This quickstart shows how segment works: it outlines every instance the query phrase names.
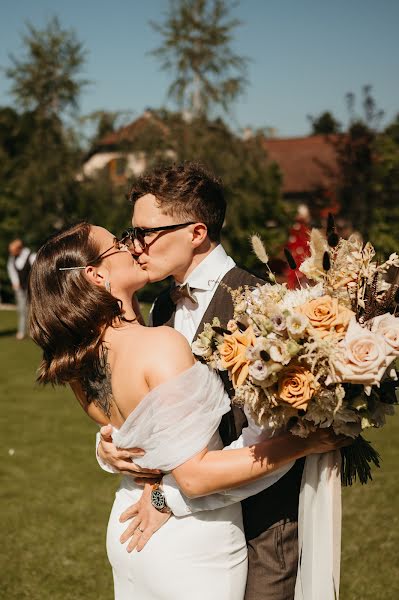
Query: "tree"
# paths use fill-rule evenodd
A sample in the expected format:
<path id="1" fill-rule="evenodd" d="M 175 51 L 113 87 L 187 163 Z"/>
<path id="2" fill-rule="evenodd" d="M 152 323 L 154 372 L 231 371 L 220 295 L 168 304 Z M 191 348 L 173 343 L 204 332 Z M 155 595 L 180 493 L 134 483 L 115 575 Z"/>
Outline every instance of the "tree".
<path id="1" fill-rule="evenodd" d="M 26 32 L 23 36 L 23 55 L 21 59 L 11 56 L 11 65 L 6 71 L 17 106 L 26 114 L 30 114 L 31 124 L 28 143 L 23 146 L 14 162 L 12 172 L 8 175 L 7 184 L 13 191 L 14 203 L 17 207 L 19 231 L 26 232 L 24 236 L 27 242 L 38 245 L 55 229 L 77 216 L 78 183 L 75 177 L 79 170 L 81 153 L 74 132 L 65 122 L 65 118 L 77 111 L 81 89 L 88 83 L 78 77 L 84 63 L 85 53 L 73 31 L 64 30 L 57 19 L 53 17 L 42 31 L 28 23 Z"/>
<path id="2" fill-rule="evenodd" d="M 390 137 L 398 144 L 399 144 L 399 113 L 398 113 L 392 123 L 389 124 L 386 128 L 384 132 L 384 133 Z"/>
<path id="3" fill-rule="evenodd" d="M 378 108 L 375 99 L 372 94 L 372 86 L 366 84 L 362 89 L 362 100 L 363 116 L 356 115 L 356 97 L 354 93 L 350 92 L 346 94 L 346 99 L 347 107 L 350 119 L 350 128 L 358 123 L 366 124 L 369 129 L 374 131 L 378 131 L 381 121 L 384 116 L 384 111 Z"/>
<path id="4" fill-rule="evenodd" d="M 373 173 L 373 146 L 375 139 L 375 133 L 365 123 L 358 121 L 352 124 L 346 134 L 335 142 L 339 169 L 340 173 L 339 194 L 342 211 L 342 215 L 351 222 L 353 227 L 360 232 L 367 238 L 369 237 L 369 228 L 372 221 L 375 204 L 374 192 L 372 183 Z"/>
<path id="5" fill-rule="evenodd" d="M 347 94 L 347 100 L 350 117 L 350 122 L 347 132 L 335 142 L 340 173 L 339 194 L 341 213 L 366 240 L 370 239 L 381 254 L 385 255 L 397 250 L 397 241 L 399 237 L 399 157 L 399 140 L 397 136 L 398 129 L 395 121 L 382 133 L 379 129 L 384 112 L 378 109 L 370 86 L 364 86 L 363 91 L 363 116 L 356 115 L 354 94 Z"/>
<path id="6" fill-rule="evenodd" d="M 169 96 L 175 99 L 180 109 L 188 111 L 195 117 L 207 115 L 212 106 L 220 106 L 227 112 L 232 102 L 243 92 L 246 81 L 246 73 L 247 59 L 234 53 L 231 48 L 232 33 L 241 22 L 230 17 L 230 8 L 226 0 L 171 0 L 163 23 L 150 23 L 163 39 L 162 45 L 151 53 L 161 61 L 162 68 L 174 72 L 174 79 L 169 88 Z"/>
<path id="7" fill-rule="evenodd" d="M 374 196 L 376 200 L 372 221 L 369 228 L 370 238 L 383 256 L 398 251 L 399 229 L 399 140 L 396 136 L 397 132 L 394 121 L 392 128 L 388 127 L 386 132 L 377 136 L 373 145 L 373 176 L 372 181 Z"/>
<path id="8" fill-rule="evenodd" d="M 341 124 L 335 119 L 331 112 L 325 111 L 317 117 L 308 116 L 308 120 L 310 121 L 312 129 L 311 135 L 326 135 L 335 134 L 339 132 L 341 128 Z"/>
<path id="9" fill-rule="evenodd" d="M 27 32 L 22 36 L 25 52 L 24 59 L 18 59 L 14 55 L 10 56 L 12 66 L 6 69 L 6 75 L 12 82 L 11 91 L 21 109 L 34 111 L 37 115 L 44 119 L 55 117 L 60 118 L 67 110 L 77 110 L 79 96 L 83 87 L 88 84 L 87 80 L 79 79 L 78 75 L 85 61 L 85 52 L 82 45 L 77 39 L 73 30 L 64 30 L 55 16 L 48 23 L 42 31 L 27 23 Z"/>
<path id="10" fill-rule="evenodd" d="M 34 125 L 32 114 L 28 112 L 20 115 L 11 107 L 2 107 L 0 111 L 0 288 L 3 301 L 9 301 L 14 298 L 6 272 L 6 265 L 8 253 L 8 244 L 13 239 L 23 235 L 20 217 L 20 205 L 14 183 L 21 159 L 30 141 Z"/>

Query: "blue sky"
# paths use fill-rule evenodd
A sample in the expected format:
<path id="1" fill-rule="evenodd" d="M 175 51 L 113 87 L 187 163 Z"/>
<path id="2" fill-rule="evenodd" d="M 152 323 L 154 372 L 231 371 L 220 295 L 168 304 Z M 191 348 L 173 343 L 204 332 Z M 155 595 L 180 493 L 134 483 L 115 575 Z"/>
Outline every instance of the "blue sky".
<path id="1" fill-rule="evenodd" d="M 233 127 L 274 127 L 278 136 L 306 135 L 309 131 L 308 114 L 315 115 L 330 109 L 341 122 L 346 123 L 348 118 L 344 97 L 347 91 L 353 91 L 360 98 L 362 85 L 371 84 L 379 107 L 386 112 L 385 122 L 392 120 L 399 111 L 399 0 L 264 0 L 241 0 L 232 13 L 244 22 L 236 32 L 233 49 L 251 59 L 249 70 L 249 85 L 245 95 L 235 104 Z M 93 83 L 81 97 L 81 113 L 88 113 L 99 109 L 132 111 L 133 117 L 138 115 L 147 107 L 159 107 L 166 104 L 166 91 L 171 77 L 160 71 L 158 62 L 147 53 L 159 44 L 159 38 L 149 25 L 149 20 L 160 20 L 168 0 L 4 0 L 0 0 L 0 66 L 7 67 L 9 53 L 20 55 L 24 23 L 29 20 L 37 27 L 42 27 L 50 16 L 58 15 L 63 26 L 74 29 L 88 52 L 85 74 Z M 0 105 L 13 103 L 8 94 L 9 82 L 0 72 Z"/>

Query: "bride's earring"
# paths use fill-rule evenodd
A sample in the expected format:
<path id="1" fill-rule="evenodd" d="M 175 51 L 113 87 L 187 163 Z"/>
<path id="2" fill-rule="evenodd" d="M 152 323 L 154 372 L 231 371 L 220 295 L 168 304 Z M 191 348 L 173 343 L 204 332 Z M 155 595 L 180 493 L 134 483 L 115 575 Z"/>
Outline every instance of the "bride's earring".
<path id="1" fill-rule="evenodd" d="M 106 280 L 105 283 L 105 288 L 109 293 L 111 290 L 111 285 L 109 280 Z"/>

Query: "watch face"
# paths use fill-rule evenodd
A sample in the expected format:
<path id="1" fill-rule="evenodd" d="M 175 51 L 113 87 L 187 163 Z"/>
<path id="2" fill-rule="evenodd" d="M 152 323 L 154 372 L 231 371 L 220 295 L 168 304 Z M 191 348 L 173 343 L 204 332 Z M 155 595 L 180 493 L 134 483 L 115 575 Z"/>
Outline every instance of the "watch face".
<path id="1" fill-rule="evenodd" d="M 153 490 L 151 493 L 151 502 L 154 507 L 159 510 L 162 510 L 166 505 L 165 499 L 163 493 L 159 490 Z"/>

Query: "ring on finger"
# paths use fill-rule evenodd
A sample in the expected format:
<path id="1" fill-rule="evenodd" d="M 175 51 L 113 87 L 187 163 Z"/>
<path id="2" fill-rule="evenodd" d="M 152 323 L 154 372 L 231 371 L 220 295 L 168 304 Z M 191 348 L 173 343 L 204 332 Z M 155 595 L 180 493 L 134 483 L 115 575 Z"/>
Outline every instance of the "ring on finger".
<path id="1" fill-rule="evenodd" d="M 139 532 L 144 533 L 144 530 L 142 529 L 138 526 L 137 529 Z"/>

